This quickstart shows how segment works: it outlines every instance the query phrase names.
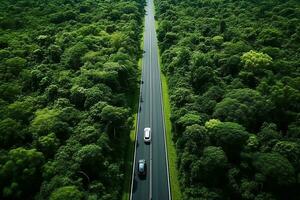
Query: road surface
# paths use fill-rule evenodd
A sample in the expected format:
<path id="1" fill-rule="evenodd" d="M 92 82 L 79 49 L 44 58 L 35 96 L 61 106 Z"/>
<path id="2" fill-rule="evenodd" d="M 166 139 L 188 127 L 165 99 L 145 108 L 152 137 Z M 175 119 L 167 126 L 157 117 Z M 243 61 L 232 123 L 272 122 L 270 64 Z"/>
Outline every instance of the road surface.
<path id="1" fill-rule="evenodd" d="M 169 179 L 167 157 L 165 139 L 165 133 L 162 103 L 162 98 L 160 74 L 160 69 L 158 59 L 158 49 L 155 26 L 154 13 L 154 7 L 153 0 L 147 0 L 145 20 L 144 45 L 144 51 L 142 73 L 142 79 L 143 83 L 140 89 L 140 100 L 140 107 L 138 117 L 137 134 L 133 173 L 130 200 L 171 200 L 170 194 Z M 147 176 L 143 179 L 137 175 L 137 164 L 139 159 L 145 159 L 147 164 Z M 150 127 L 152 132 L 152 140 L 150 144 L 145 144 L 143 140 L 143 131 L 145 127 Z"/>

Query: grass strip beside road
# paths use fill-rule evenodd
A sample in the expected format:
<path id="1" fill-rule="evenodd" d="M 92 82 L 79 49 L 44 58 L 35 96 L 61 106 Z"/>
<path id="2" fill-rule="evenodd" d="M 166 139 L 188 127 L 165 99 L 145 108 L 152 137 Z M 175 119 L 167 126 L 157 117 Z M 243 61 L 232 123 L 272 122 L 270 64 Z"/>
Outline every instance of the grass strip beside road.
<path id="1" fill-rule="evenodd" d="M 125 165 L 124 180 L 122 194 L 122 200 L 128 200 L 130 199 L 131 185 L 132 169 L 134 154 L 135 146 L 136 132 L 137 120 L 137 116 L 139 97 L 139 88 L 138 86 L 138 90 L 134 92 L 134 104 L 133 106 L 134 112 L 132 117 L 134 118 L 133 121 L 133 125 L 130 132 L 129 139 L 127 146 L 127 149 L 125 157 Z M 141 72 L 142 64 L 142 59 L 139 59 L 138 64 L 139 72 Z"/>
<path id="2" fill-rule="evenodd" d="M 172 139 L 172 126 L 170 118 L 171 116 L 171 111 L 169 98 L 167 80 L 165 76 L 161 73 L 162 89 L 163 96 L 164 110 L 165 126 L 166 130 L 167 148 L 168 152 L 169 168 L 170 178 L 171 190 L 172 200 L 181 200 L 182 196 L 179 182 L 178 177 L 178 173 L 176 164 L 177 160 L 175 145 Z"/>
<path id="3" fill-rule="evenodd" d="M 131 184 L 132 168 L 134 152 L 135 145 L 135 132 L 137 117 L 137 113 L 135 113 L 134 116 L 134 124 L 131 131 L 130 132 L 130 138 L 126 155 L 125 162 L 125 170 L 123 187 L 122 196 L 122 200 L 129 200 L 130 196 Z"/>
<path id="4" fill-rule="evenodd" d="M 140 84 L 139 86 L 132 96 L 133 100 L 133 104 L 132 107 L 134 111 L 133 113 L 134 123 L 132 128 L 130 132 L 129 140 L 125 157 L 125 163 L 124 180 L 122 194 L 122 200 L 129 200 L 130 198 L 131 186 L 132 168 L 134 155 L 135 147 L 136 132 L 137 120 L 138 108 L 139 100 Z M 140 80 L 142 69 L 142 59 L 141 57 L 138 61 L 138 67 L 139 75 L 138 80 Z M 143 34 L 141 42 L 141 48 L 143 51 L 144 43 L 144 29 L 143 30 Z M 144 23 L 143 26 L 144 27 Z"/>

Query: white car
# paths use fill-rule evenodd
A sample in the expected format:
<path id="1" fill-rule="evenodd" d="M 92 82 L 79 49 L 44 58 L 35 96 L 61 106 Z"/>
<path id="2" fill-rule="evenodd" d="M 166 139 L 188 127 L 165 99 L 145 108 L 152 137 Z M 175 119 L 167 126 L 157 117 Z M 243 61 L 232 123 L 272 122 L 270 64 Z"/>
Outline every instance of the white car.
<path id="1" fill-rule="evenodd" d="M 148 127 L 144 129 L 144 142 L 146 143 L 150 143 L 151 139 L 151 128 Z"/>

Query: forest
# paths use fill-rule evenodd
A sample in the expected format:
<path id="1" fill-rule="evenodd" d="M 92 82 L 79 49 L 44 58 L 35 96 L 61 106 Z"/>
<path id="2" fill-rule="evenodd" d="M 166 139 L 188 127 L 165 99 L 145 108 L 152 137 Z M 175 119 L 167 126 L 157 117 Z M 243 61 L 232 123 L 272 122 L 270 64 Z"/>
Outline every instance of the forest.
<path id="1" fill-rule="evenodd" d="M 295 0 L 241 0 L 156 0 L 156 18 L 158 22 L 158 37 L 162 63 L 162 71 L 167 77 L 170 94 L 172 131 L 178 158 L 177 163 L 181 188 L 184 200 L 222 200 L 226 199 L 261 200 L 297 200 L 300 196 L 300 36 L 300 2 Z"/>
<path id="2" fill-rule="evenodd" d="M 96 200 L 113 200 L 120 199 L 124 178 L 124 158 L 128 143 L 130 130 L 133 124 L 134 91 L 138 90 L 138 61 L 142 54 L 140 47 L 145 1 L 139 0 L 0 0 L 0 7 L 0 181 L 0 200 L 32 200 L 79 200 L 83 199 Z"/>

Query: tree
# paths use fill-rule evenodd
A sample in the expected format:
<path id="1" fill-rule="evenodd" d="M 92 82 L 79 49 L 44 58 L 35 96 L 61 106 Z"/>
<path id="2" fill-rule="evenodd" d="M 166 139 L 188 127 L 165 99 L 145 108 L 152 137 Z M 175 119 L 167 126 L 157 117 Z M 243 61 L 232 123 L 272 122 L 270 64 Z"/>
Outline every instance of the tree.
<path id="1" fill-rule="evenodd" d="M 264 123 L 261 128 L 257 135 L 259 140 L 263 145 L 263 148 L 268 148 L 269 146 L 273 146 L 281 137 L 281 136 L 277 131 L 277 126 L 275 124 L 271 123 L 272 124 Z"/>
<path id="2" fill-rule="evenodd" d="M 84 198 L 84 197 L 83 193 L 78 190 L 77 187 L 73 186 L 64 186 L 59 188 L 52 193 L 50 197 L 50 200 L 83 200 Z"/>
<path id="3" fill-rule="evenodd" d="M 198 115 L 200 114 L 194 113 L 188 113 L 182 116 L 175 122 L 176 132 L 177 133 L 181 133 L 185 130 L 187 126 L 190 126 L 194 124 L 199 124 L 199 126 L 202 122 L 202 120 L 200 116 Z"/>
<path id="4" fill-rule="evenodd" d="M 228 75 L 236 76 L 240 71 L 242 66 L 241 65 L 241 61 L 240 56 L 236 55 L 233 55 L 228 58 L 227 58 L 220 60 L 221 62 L 221 69 L 223 73 L 223 74 Z"/>
<path id="5" fill-rule="evenodd" d="M 0 85 L 0 98 L 1 98 L 6 101 L 11 102 L 12 102 L 16 99 L 17 95 L 19 95 L 21 92 L 21 88 L 18 84 L 14 83 L 13 83 L 7 82 L 9 83 L 4 83 Z"/>
<path id="6" fill-rule="evenodd" d="M 264 120 L 266 120 L 272 108 L 272 103 L 268 100 L 263 97 L 260 93 L 254 90 L 244 88 L 246 89 L 234 89 L 230 92 L 226 94 L 224 99 L 216 105 L 213 115 L 214 118 L 218 118 L 224 121 L 231 121 L 239 123 L 243 125 L 251 130 L 256 130 L 260 127 Z"/>
<path id="7" fill-rule="evenodd" d="M 60 111 L 56 109 L 43 108 L 45 109 L 38 110 L 36 111 L 35 116 L 31 123 L 30 130 L 34 133 L 38 134 L 39 135 L 45 135 L 50 134 L 53 130 L 55 126 L 59 121 L 58 115 L 59 117 Z"/>
<path id="8" fill-rule="evenodd" d="M 205 122 L 205 128 L 207 129 L 211 129 L 218 125 L 218 124 L 223 123 L 219 120 L 217 119 L 210 119 L 209 121 Z"/>
<path id="9" fill-rule="evenodd" d="M 45 156 L 45 157 L 49 158 L 53 157 L 57 150 L 59 146 L 59 141 L 54 133 L 47 134 L 49 135 L 39 137 L 36 145 L 38 150 L 42 152 Z"/>
<path id="10" fill-rule="evenodd" d="M 258 42 L 266 46 L 270 46 L 279 47 L 281 46 L 282 38 L 282 32 L 280 30 L 273 28 L 266 28 L 261 31 L 258 36 Z"/>
<path id="11" fill-rule="evenodd" d="M 297 168 L 300 167 L 299 161 L 300 159 L 300 146 L 299 144 L 295 142 L 285 141 L 278 141 L 273 147 L 273 151 L 280 154 L 289 160 L 293 165 L 293 166 Z"/>
<path id="12" fill-rule="evenodd" d="M 14 149 L 10 150 L 6 159 L 1 163 L 3 163 L 0 167 L 0 175 L 1 181 L 0 185 L 3 190 L 3 197 L 7 199 L 22 199 L 32 197 L 39 188 L 41 180 L 41 167 L 44 162 L 44 158 L 43 154 L 35 149 L 31 149 L 27 150 L 21 147 Z"/>
<path id="13" fill-rule="evenodd" d="M 84 44 L 79 42 L 73 46 L 65 50 L 64 54 L 62 56 L 62 60 L 65 64 L 67 68 L 75 69 L 76 70 L 80 68 L 83 64 L 81 58 L 88 50 L 88 47 Z"/>
<path id="14" fill-rule="evenodd" d="M 53 44 L 49 46 L 48 49 L 49 56 L 49 60 L 55 63 L 56 63 L 60 62 L 62 54 L 63 53 L 61 47 L 57 45 L 53 45 Z"/>
<path id="15" fill-rule="evenodd" d="M 98 62 L 102 62 L 100 61 L 104 62 L 104 60 L 102 56 L 102 52 L 90 51 L 86 53 L 82 58 L 83 62 L 89 62 L 93 64 L 96 64 Z"/>
<path id="16" fill-rule="evenodd" d="M 300 109 L 297 102 L 300 100 L 300 95 L 299 90 L 289 84 L 288 85 L 281 82 L 276 82 L 270 89 L 271 95 L 270 93 L 270 97 L 272 101 L 276 107 L 273 112 L 274 120 L 279 126 L 280 129 L 286 131 L 288 127 L 289 122 L 294 121 L 296 117 L 296 113 L 300 111 Z"/>
<path id="17" fill-rule="evenodd" d="M 110 41 L 112 45 L 113 48 L 114 46 L 115 50 L 117 50 L 121 47 L 123 42 L 124 42 L 125 39 L 126 41 L 125 35 L 119 32 L 116 32 L 112 34 L 110 40 Z"/>
<path id="18" fill-rule="evenodd" d="M 14 119 L 27 123 L 31 120 L 34 113 L 34 109 L 35 109 L 34 105 L 37 103 L 35 98 L 28 96 L 26 98 L 18 100 L 9 105 L 8 106 L 8 116 Z"/>
<path id="19" fill-rule="evenodd" d="M 243 179 L 241 182 L 240 189 L 242 194 L 241 195 L 243 199 L 254 199 L 256 195 L 255 194 L 256 191 L 259 190 L 259 184 L 257 182 L 248 180 L 247 179 Z"/>
<path id="20" fill-rule="evenodd" d="M 89 108 L 96 104 L 97 103 L 101 101 L 105 101 L 108 102 L 110 101 L 112 97 L 112 93 L 110 88 L 107 86 L 103 84 L 97 84 L 91 88 L 87 89 L 86 94 L 86 99 L 84 105 L 85 108 Z"/>
<path id="21" fill-rule="evenodd" d="M 65 21 L 74 20 L 76 19 L 77 15 L 75 12 L 70 10 L 70 11 L 63 12 L 59 12 L 51 14 L 50 17 L 50 22 L 57 24 L 65 22 Z"/>
<path id="22" fill-rule="evenodd" d="M 0 147 L 5 149 L 8 148 L 9 148 L 14 145 L 18 145 L 23 144 L 26 138 L 26 132 L 22 130 L 22 128 L 21 124 L 10 118 L 8 118 L 1 121 L 0 122 Z"/>
<path id="23" fill-rule="evenodd" d="M 171 32 L 167 32 L 165 35 L 163 43 L 163 49 L 167 49 L 171 47 L 172 45 L 176 43 L 178 37 L 176 33 Z"/>
<path id="24" fill-rule="evenodd" d="M 77 140 L 82 144 L 85 145 L 93 143 L 99 139 L 103 133 L 101 133 L 99 129 L 97 127 L 86 124 L 78 126 L 77 125 L 76 134 L 77 132 L 76 136 Z M 101 147 L 102 147 L 102 145 L 100 145 Z M 103 144 L 103 148 L 104 146 Z"/>
<path id="25" fill-rule="evenodd" d="M 207 54 L 200 52 L 194 52 L 192 56 L 192 60 L 191 60 L 193 65 L 197 67 L 203 66 L 207 66 L 209 67 L 213 65 L 213 61 L 211 57 Z"/>
<path id="26" fill-rule="evenodd" d="M 103 156 L 101 147 L 98 146 L 94 144 L 84 145 L 75 155 L 76 162 L 77 161 L 80 165 L 80 169 L 86 173 L 87 173 L 91 180 L 97 179 L 100 175 L 101 169 L 103 169 L 104 163 L 103 161 L 105 160 L 104 156 Z"/>
<path id="27" fill-rule="evenodd" d="M 216 186 L 224 184 L 225 180 L 225 176 L 228 165 L 228 161 L 226 156 L 224 152 L 220 147 L 209 146 L 204 149 L 203 154 L 199 161 L 194 162 L 191 166 L 191 183 L 194 184 L 201 182 L 205 184 L 207 186 Z"/>
<path id="28" fill-rule="evenodd" d="M 201 154 L 204 147 L 208 145 L 209 143 L 209 139 L 207 131 L 204 127 L 197 124 L 193 124 L 195 125 L 187 126 L 186 128 L 182 135 L 177 141 L 176 145 L 177 149 L 181 149 L 181 151 L 184 147 L 188 152 L 197 154 Z M 192 150 L 187 150 L 187 149 L 191 149 Z M 194 150 L 193 148 L 194 146 Z"/>
<path id="29" fill-rule="evenodd" d="M 46 93 L 49 100 L 50 101 L 52 101 L 57 98 L 58 94 L 58 86 L 56 85 L 50 85 L 48 88 L 47 86 Z"/>
<path id="30" fill-rule="evenodd" d="M 268 69 L 268 66 L 271 65 L 272 61 L 272 59 L 269 55 L 251 50 L 250 51 L 245 53 L 241 56 L 241 60 L 244 64 L 245 68 L 253 72 L 258 72 L 264 69 Z"/>
<path id="31" fill-rule="evenodd" d="M 261 173 L 264 179 L 264 184 L 266 184 L 266 187 L 276 187 L 278 188 L 282 186 L 288 186 L 296 182 L 295 175 L 295 171 L 293 167 L 288 160 L 284 157 L 277 153 L 260 153 L 258 154 L 253 159 L 253 165 L 258 172 L 256 173 Z"/>
<path id="32" fill-rule="evenodd" d="M 101 120 L 102 117 L 101 114 L 103 108 L 108 105 L 107 102 L 104 102 L 100 101 L 90 108 L 90 110 L 89 114 L 94 121 L 98 121 Z"/>
<path id="33" fill-rule="evenodd" d="M 86 94 L 87 90 L 84 88 L 77 85 L 76 85 L 71 88 L 71 101 L 77 108 L 82 109 L 84 106 L 84 104 L 86 100 Z"/>
<path id="34" fill-rule="evenodd" d="M 209 134 L 212 144 L 216 145 L 217 146 L 221 146 L 224 151 L 225 151 L 228 158 L 231 162 L 239 162 L 240 153 L 246 143 L 249 136 L 248 132 L 246 131 L 244 127 L 236 123 L 230 122 L 221 122 L 214 126 L 213 128 L 209 129 Z"/>
<path id="35" fill-rule="evenodd" d="M 15 58 L 10 58 L 5 61 L 6 69 L 6 73 L 8 73 L 12 75 L 17 76 L 21 70 L 25 67 L 26 61 L 27 63 L 26 59 L 24 59 L 20 57 L 13 57 Z"/>
<path id="36" fill-rule="evenodd" d="M 174 104 L 178 107 L 182 107 L 184 104 L 192 102 L 193 99 L 192 92 L 190 89 L 184 88 L 177 88 L 172 94 L 171 92 L 170 98 Z"/>
<path id="37" fill-rule="evenodd" d="M 222 195 L 221 195 L 216 192 L 211 190 L 206 187 L 196 186 L 192 187 L 185 188 L 184 192 L 184 196 L 183 199 L 186 200 L 220 200 L 222 199 Z"/>
<path id="38" fill-rule="evenodd" d="M 106 123 L 111 123 L 114 129 L 115 128 L 116 128 L 124 126 L 128 117 L 128 111 L 126 108 L 118 107 L 107 105 L 102 110 L 100 115 L 103 122 Z"/>
<path id="39" fill-rule="evenodd" d="M 50 199 L 51 194 L 58 189 L 65 186 L 69 186 L 73 184 L 73 181 L 64 174 L 65 175 L 57 175 L 59 172 L 52 170 L 59 164 L 55 161 L 51 161 L 53 162 L 47 162 L 43 167 L 43 177 L 45 181 L 42 183 L 39 194 L 38 193 L 38 198 L 43 199 Z M 48 174 L 46 176 L 46 170 Z M 51 173 L 51 176 L 48 175 Z"/>
<path id="40" fill-rule="evenodd" d="M 220 48 L 224 41 L 224 40 L 223 36 L 217 35 L 219 36 L 214 36 L 212 39 L 213 44 L 218 48 Z"/>
<path id="41" fill-rule="evenodd" d="M 195 89 L 199 91 L 205 91 L 208 87 L 212 85 L 216 82 L 215 78 L 215 74 L 212 68 L 210 67 L 199 67 L 195 69 L 194 69 L 192 73 L 191 80 L 192 78 L 192 84 Z"/>
<path id="42" fill-rule="evenodd" d="M 221 20 L 220 23 L 219 27 L 220 25 L 220 33 L 224 33 L 226 31 L 227 27 L 226 22 L 223 20 Z"/>

